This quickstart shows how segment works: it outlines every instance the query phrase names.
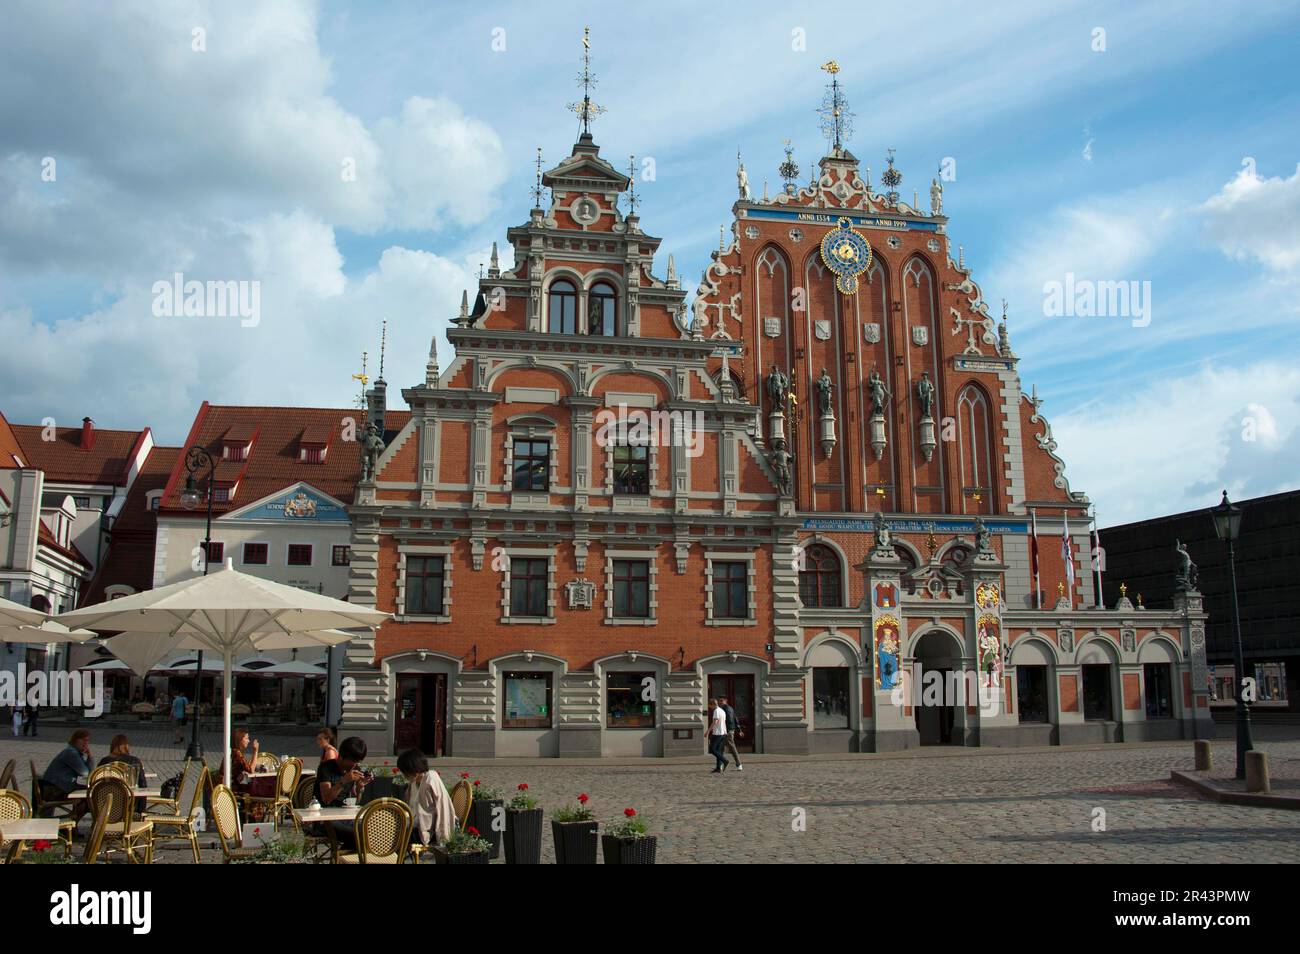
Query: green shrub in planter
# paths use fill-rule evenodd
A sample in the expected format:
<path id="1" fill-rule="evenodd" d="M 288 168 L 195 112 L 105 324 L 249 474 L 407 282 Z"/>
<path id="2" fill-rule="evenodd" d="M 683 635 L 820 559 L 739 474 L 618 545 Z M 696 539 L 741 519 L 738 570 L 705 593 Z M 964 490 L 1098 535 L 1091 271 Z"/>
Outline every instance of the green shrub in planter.
<path id="1" fill-rule="evenodd" d="M 473 782 L 473 797 L 467 823 L 477 828 L 481 835 L 490 845 L 490 859 L 497 859 L 500 855 L 503 831 L 505 799 L 503 789 L 476 778 Z M 459 776 L 465 780 L 469 780 L 469 773 L 463 771 Z M 501 824 L 497 822 L 499 817 Z"/>
<path id="2" fill-rule="evenodd" d="M 463 831 L 457 830 L 442 844 L 434 846 L 432 850 L 436 864 L 488 864 L 490 857 L 490 845 L 474 826 L 469 826 Z"/>
<path id="3" fill-rule="evenodd" d="M 604 862 L 608 864 L 655 864 L 657 837 L 648 833 L 647 825 L 634 809 L 628 808 L 624 810 L 625 821 L 610 827 L 601 839 Z"/>
<path id="4" fill-rule="evenodd" d="M 553 812 L 551 824 L 557 864 L 595 864 L 597 852 L 597 834 L 598 824 L 592 811 L 586 806 L 590 797 L 583 793 L 578 796 L 577 806 L 565 805 Z"/>
<path id="5" fill-rule="evenodd" d="M 504 840 L 506 864 L 540 864 L 543 810 L 537 806 L 537 799 L 530 794 L 526 783 L 521 783 L 517 788 L 517 793 L 506 806 L 506 826 Z"/>

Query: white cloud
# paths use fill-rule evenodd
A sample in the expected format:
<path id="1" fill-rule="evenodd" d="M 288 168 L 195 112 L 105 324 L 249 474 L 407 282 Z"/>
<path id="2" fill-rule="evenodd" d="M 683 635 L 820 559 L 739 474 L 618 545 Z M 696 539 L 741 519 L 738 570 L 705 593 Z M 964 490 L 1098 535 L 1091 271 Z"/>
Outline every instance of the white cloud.
<path id="1" fill-rule="evenodd" d="M 1252 160 L 1214 196 L 1205 202 L 1202 208 L 1206 216 L 1206 235 L 1226 255 L 1237 260 L 1256 260 L 1281 278 L 1300 276 L 1300 165 L 1290 177 L 1259 177 Z"/>
<path id="2" fill-rule="evenodd" d="M 1051 419 L 1073 489 L 1085 491 L 1097 505 L 1104 525 L 1114 525 L 1215 504 L 1223 487 L 1237 500 L 1292 489 L 1300 469 L 1300 369 L 1270 361 L 1242 367 L 1205 366 L 1185 376 L 1165 376 Z"/>

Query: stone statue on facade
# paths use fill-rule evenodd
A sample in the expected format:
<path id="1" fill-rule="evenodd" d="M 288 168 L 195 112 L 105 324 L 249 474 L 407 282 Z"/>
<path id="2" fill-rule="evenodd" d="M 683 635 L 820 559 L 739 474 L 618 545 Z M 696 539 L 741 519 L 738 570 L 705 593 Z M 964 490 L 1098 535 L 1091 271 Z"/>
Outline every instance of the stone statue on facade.
<path id="1" fill-rule="evenodd" d="M 831 409 L 833 383 L 825 367 L 823 368 L 820 376 L 814 383 L 814 389 L 817 396 L 819 413 L 823 416 L 830 415 Z"/>
<path id="2" fill-rule="evenodd" d="M 738 162 L 737 175 L 739 198 L 743 201 L 750 201 L 751 195 L 747 173 L 738 153 Z"/>
<path id="3" fill-rule="evenodd" d="M 931 215 L 937 215 L 942 214 L 943 188 L 938 179 L 934 178 L 930 190 L 930 197 Z"/>
<path id="4" fill-rule="evenodd" d="M 934 386 L 929 377 L 928 372 L 923 372 L 920 380 L 917 384 L 917 395 L 921 410 L 922 418 L 932 418 L 935 392 Z"/>
<path id="5" fill-rule="evenodd" d="M 981 517 L 977 516 L 975 520 L 975 525 L 976 545 L 977 553 L 993 553 L 991 543 L 991 534 Z"/>
<path id="6" fill-rule="evenodd" d="M 893 548 L 892 539 L 892 534 L 885 519 L 883 512 L 878 511 L 875 515 L 873 528 L 874 534 L 874 549 L 878 552 L 892 552 Z"/>
<path id="7" fill-rule="evenodd" d="M 883 379 L 874 367 L 868 377 L 868 384 L 872 408 L 872 414 L 883 416 L 886 400 L 886 392 Z"/>
<path id="8" fill-rule="evenodd" d="M 793 480 L 792 465 L 793 457 L 786 449 L 786 444 L 784 439 L 779 438 L 774 441 L 774 448 L 769 457 L 769 462 L 774 472 L 780 496 L 788 497 L 792 495 L 792 484 Z"/>
<path id="9" fill-rule="evenodd" d="M 773 411 L 780 410 L 783 414 L 788 402 L 789 380 L 774 363 L 766 380 L 767 392 L 773 404 Z"/>
<path id="10" fill-rule="evenodd" d="M 1175 586 L 1176 592 L 1184 592 L 1197 589 L 1199 584 L 1199 574 L 1197 566 L 1192 560 L 1190 555 L 1181 541 L 1176 539 L 1175 549 L 1179 557 L 1179 567 L 1176 575 Z"/>
<path id="11" fill-rule="evenodd" d="M 372 422 L 367 425 L 362 442 L 362 462 L 361 481 L 373 481 L 376 473 L 377 461 L 384 451 L 386 446 L 380 435 L 376 424 Z"/>

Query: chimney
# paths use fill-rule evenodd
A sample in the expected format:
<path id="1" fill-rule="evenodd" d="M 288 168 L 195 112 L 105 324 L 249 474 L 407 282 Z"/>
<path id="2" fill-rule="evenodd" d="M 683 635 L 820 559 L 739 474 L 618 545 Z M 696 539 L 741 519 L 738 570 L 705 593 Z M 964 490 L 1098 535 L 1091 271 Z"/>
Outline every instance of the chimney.
<path id="1" fill-rule="evenodd" d="M 367 393 L 369 423 L 376 423 L 381 439 L 384 435 L 385 431 L 386 397 L 386 383 L 382 377 L 376 380 L 373 387 Z"/>
<path id="2" fill-rule="evenodd" d="M 95 436 L 94 423 L 90 417 L 84 417 L 81 432 L 79 448 L 83 451 L 90 451 L 93 447 L 95 440 Z"/>

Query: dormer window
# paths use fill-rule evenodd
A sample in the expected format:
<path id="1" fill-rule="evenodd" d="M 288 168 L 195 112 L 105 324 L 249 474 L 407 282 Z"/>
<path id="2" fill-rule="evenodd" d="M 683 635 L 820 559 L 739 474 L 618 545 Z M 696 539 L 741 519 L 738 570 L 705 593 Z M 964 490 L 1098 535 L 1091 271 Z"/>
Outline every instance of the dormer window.
<path id="1" fill-rule="evenodd" d="M 551 332 L 563 334 L 577 334 L 577 294 L 575 286 L 569 281 L 560 279 L 553 282 L 550 286 L 548 297 L 548 327 Z"/>
<path id="2" fill-rule="evenodd" d="M 320 427 L 309 427 L 302 434 L 299 441 L 299 458 L 300 462 L 312 464 L 321 464 L 325 463 L 330 432 L 328 428 Z"/>
<path id="3" fill-rule="evenodd" d="M 247 442 L 235 442 L 227 441 L 223 443 L 222 455 L 223 459 L 233 461 L 246 461 L 252 444 Z"/>
<path id="4" fill-rule="evenodd" d="M 616 332 L 617 296 L 614 288 L 606 282 L 599 282 L 592 286 L 588 294 L 588 335 L 614 336 Z"/>
<path id="5" fill-rule="evenodd" d="M 216 484 L 213 489 L 213 503 L 229 503 L 235 495 L 236 485 L 232 484 Z"/>

